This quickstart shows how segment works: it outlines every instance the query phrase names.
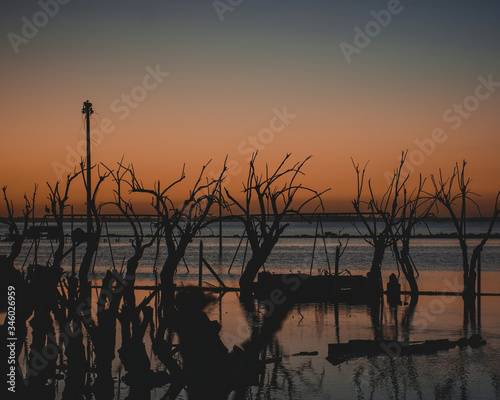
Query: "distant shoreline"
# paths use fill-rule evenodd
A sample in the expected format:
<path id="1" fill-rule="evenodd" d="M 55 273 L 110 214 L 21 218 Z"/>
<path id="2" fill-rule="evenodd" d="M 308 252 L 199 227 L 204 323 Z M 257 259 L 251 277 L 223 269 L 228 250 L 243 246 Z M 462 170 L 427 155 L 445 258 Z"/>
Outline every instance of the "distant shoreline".
<path id="1" fill-rule="evenodd" d="M 455 233 L 437 233 L 435 234 L 418 234 L 410 236 L 413 239 L 457 239 L 458 235 Z M 338 234 L 330 232 L 325 232 L 324 238 L 355 239 L 368 239 L 371 237 L 367 235 L 360 235 Z M 282 235 L 279 239 L 314 239 L 316 235 L 304 234 L 298 235 Z M 133 238 L 133 235 L 114 234 L 110 233 L 109 235 L 102 235 L 101 238 L 103 240 L 107 238 Z M 468 239 L 482 239 L 485 235 L 482 233 L 477 234 L 473 233 L 470 233 L 464 236 Z M 205 235 L 200 235 L 195 237 L 200 239 L 207 238 L 219 238 L 219 235 L 215 234 L 209 234 Z M 231 235 L 226 235 L 222 234 L 222 239 L 237 239 L 243 237 L 237 234 Z M 489 239 L 500 239 L 500 233 L 492 233 Z M 12 241 L 6 236 L 0 237 L 0 242 L 7 242 Z M 65 234 L 64 238 L 70 238 L 71 234 Z M 145 234 L 144 237 L 154 237 L 150 234 Z M 323 238 L 323 235 L 319 234 L 318 233 L 317 238 Z M 47 236 L 42 236 L 41 239 L 47 239 Z"/>

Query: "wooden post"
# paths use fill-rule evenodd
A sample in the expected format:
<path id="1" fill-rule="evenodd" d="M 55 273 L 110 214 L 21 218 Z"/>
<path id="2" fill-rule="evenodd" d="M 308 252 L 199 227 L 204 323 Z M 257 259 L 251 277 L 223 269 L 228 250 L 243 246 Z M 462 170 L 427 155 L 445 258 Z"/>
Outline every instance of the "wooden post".
<path id="1" fill-rule="evenodd" d="M 479 252 L 477 268 L 477 292 L 478 290 L 477 297 L 477 309 L 478 307 L 477 314 L 477 321 L 479 331 L 481 328 L 481 252 Z"/>
<path id="2" fill-rule="evenodd" d="M 246 259 L 248 246 L 249 242 L 248 236 L 247 235 L 247 240 L 246 242 L 244 254 L 242 266 L 241 271 L 242 274 L 243 272 L 245 267 L 245 263 Z"/>
<path id="3" fill-rule="evenodd" d="M 238 253 L 240 247 L 245 235 L 246 231 L 246 228 L 241 237 L 235 253 L 232 259 L 230 266 L 228 270 L 228 274 L 230 274 L 231 269 Z"/>
<path id="4" fill-rule="evenodd" d="M 479 296 L 481 293 L 481 252 L 479 252 L 479 254 L 477 264 L 477 290 Z"/>
<path id="5" fill-rule="evenodd" d="M 335 301 L 334 305 L 335 321 L 335 327 L 336 333 L 337 343 L 340 344 L 340 334 L 339 315 L 339 306 L 338 301 Z"/>
<path id="6" fill-rule="evenodd" d="M 38 253 L 39 237 L 38 239 L 36 234 L 33 240 L 34 240 L 34 264 L 37 265 Z M 43 224 L 44 219 L 45 221 L 45 215 L 42 220 L 42 221 L 39 226 L 41 227 Z"/>
<path id="7" fill-rule="evenodd" d="M 222 191 L 220 191 L 219 196 L 219 258 L 222 259 L 223 252 L 222 241 L 222 218 L 221 220 L 222 214 Z"/>
<path id="8" fill-rule="evenodd" d="M 74 246 L 74 242 L 75 241 L 71 240 L 72 248 L 72 275 L 74 276 L 76 273 L 76 250 Z M 74 223 L 74 212 L 73 205 L 71 205 L 71 238 L 73 237 Z"/>
<path id="9" fill-rule="evenodd" d="M 335 264 L 335 276 L 338 277 L 339 275 L 339 271 L 340 253 L 340 246 L 338 246 L 336 247 Z"/>
<path id="10" fill-rule="evenodd" d="M 313 267 L 314 259 L 316 244 L 317 237 L 318 233 L 319 224 L 319 220 L 318 219 L 316 226 L 316 228 L 314 240 L 312 253 L 312 257 L 310 267 L 310 275 L 312 275 L 312 271 Z"/>
<path id="11" fill-rule="evenodd" d="M 203 258 L 202 257 L 202 262 L 212 274 L 216 279 L 222 287 L 226 287 L 226 285 L 224 283 L 213 269 L 207 261 Z"/>
<path id="12" fill-rule="evenodd" d="M 339 272 L 340 252 L 340 246 L 339 244 L 336 248 L 335 261 L 335 277 L 334 292 L 335 296 L 337 296 L 339 291 Z"/>
<path id="13" fill-rule="evenodd" d="M 160 249 L 160 234 L 158 234 L 156 245 L 156 251 L 154 263 L 153 268 L 154 273 L 156 278 L 157 274 L 157 260 L 159 255 Z M 159 197 L 157 197 L 156 200 L 157 220 L 157 227 L 159 233 L 160 231 L 161 218 L 160 213 L 160 204 Z M 160 184 L 160 180 L 158 180 L 158 193 L 161 193 Z"/>
<path id="14" fill-rule="evenodd" d="M 322 223 L 321 216 L 319 218 L 319 223 L 321 228 L 321 232 L 323 240 L 324 247 L 327 264 L 329 273 L 331 274 L 331 269 L 329 260 L 328 255 L 327 249 L 326 240 Z"/>
<path id="15" fill-rule="evenodd" d="M 35 195 L 37 186 L 35 184 L 35 191 L 33 195 L 32 205 L 33 209 L 32 218 L 32 222 L 33 228 L 35 225 Z"/>
<path id="16" fill-rule="evenodd" d="M 222 299 L 223 293 L 219 293 L 219 323 L 222 327 Z"/>
<path id="17" fill-rule="evenodd" d="M 204 241 L 200 240 L 199 257 L 199 286 L 201 289 L 202 285 L 202 277 L 203 259 L 203 242 Z"/>

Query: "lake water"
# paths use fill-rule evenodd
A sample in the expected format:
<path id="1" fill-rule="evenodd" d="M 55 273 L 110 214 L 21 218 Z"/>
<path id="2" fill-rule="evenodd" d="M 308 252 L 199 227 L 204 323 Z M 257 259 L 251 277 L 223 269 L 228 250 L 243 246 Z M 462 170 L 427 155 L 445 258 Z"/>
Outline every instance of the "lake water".
<path id="1" fill-rule="evenodd" d="M 375 324 L 372 311 L 369 306 L 323 303 L 300 304 L 293 307 L 267 351 L 266 358 L 281 357 L 280 361 L 268 364 L 259 384 L 249 390 L 248 399 L 500 399 L 500 296 L 481 296 L 481 326 L 464 318 L 464 306 L 461 296 L 420 296 L 414 314 L 408 319 L 408 306 L 384 307 Z M 363 357 L 334 366 L 325 359 L 329 343 L 341 343 L 353 339 L 375 339 L 420 341 L 428 339 L 456 339 L 479 332 L 488 343 L 483 347 L 455 349 L 433 355 L 392 357 L 387 356 Z M 418 280 L 420 290 L 439 291 L 461 291 L 462 283 L 460 250 L 456 239 L 412 239 L 411 254 L 420 273 Z M 228 286 L 236 286 L 243 263 L 246 239 L 234 257 L 240 239 L 244 229 L 237 223 L 224 224 L 223 259 L 218 258 L 218 238 L 205 237 L 196 239 L 189 248 L 185 258 L 187 267 L 181 262 L 176 278 L 177 284 L 196 284 L 198 279 L 199 240 L 204 241 L 204 256 Z M 223 295 L 207 308 L 208 317 L 221 323 L 221 338 L 228 348 L 243 343 L 250 335 L 248 320 L 235 292 Z M 267 270 L 277 272 L 299 271 L 310 273 L 314 238 L 290 237 L 281 239 L 265 266 Z M 131 253 L 129 238 L 113 238 L 101 241 L 92 279 L 98 281 L 113 264 L 111 253 L 117 270 Z M 490 239 L 483 252 L 482 293 L 500 293 L 500 239 Z M 371 263 L 372 247 L 361 238 L 351 238 L 339 266 L 355 274 L 365 274 Z M 160 269 L 165 255 L 163 245 L 156 260 L 156 248 L 150 248 L 141 261 L 136 284 L 154 284 L 153 265 Z M 119 378 L 125 374 L 117 354 L 114 363 L 117 399 L 125 399 L 129 389 Z M 317 239 L 312 273 L 328 268 L 322 239 Z M 316 226 L 292 222 L 286 236 L 314 235 Z M 356 234 L 356 229 L 349 223 L 323 223 L 325 232 Z M 385 282 L 391 272 L 397 272 L 392 254 L 388 250 L 383 267 Z M 429 224 L 432 233 L 452 233 L 454 228 L 448 223 Z M 110 233 L 123 235 L 129 233 L 128 225 L 121 223 L 108 223 Z M 51 252 L 51 244 L 45 240 L 39 248 L 39 260 L 46 260 Z M 21 268 L 23 261 L 32 259 L 33 249 L 27 257 L 30 245 L 28 240 L 16 265 Z M 327 238 L 326 243 L 331 265 L 337 239 Z M 470 232 L 479 233 L 484 231 L 485 223 L 469 223 Z M 205 268 L 203 276 L 205 284 L 218 285 L 215 279 Z M 162 399 L 166 388 L 152 390 L 151 399 Z M 153 368 L 165 368 L 148 349 Z M 291 356 L 304 351 L 318 351 L 317 356 Z M 0 243 L 1 254 L 8 252 L 7 243 Z M 145 297 L 150 291 L 137 291 L 138 298 Z M 71 271 L 70 256 L 65 263 L 65 270 Z M 262 314 L 265 310 L 262 304 L 256 304 Z M 58 384 L 60 394 L 64 384 L 61 380 Z M 403 290 L 408 288 L 401 275 Z M 120 345 L 120 336 L 117 332 L 117 349 Z M 180 398 L 187 399 L 187 393 L 182 393 Z M 232 272 L 227 273 L 233 259 Z M 422 227 L 418 233 L 427 233 Z"/>

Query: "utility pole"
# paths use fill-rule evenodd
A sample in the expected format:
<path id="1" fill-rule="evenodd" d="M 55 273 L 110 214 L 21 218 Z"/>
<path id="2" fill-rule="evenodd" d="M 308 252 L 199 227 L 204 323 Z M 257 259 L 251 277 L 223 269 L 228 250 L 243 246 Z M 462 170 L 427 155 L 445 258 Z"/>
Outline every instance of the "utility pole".
<path id="1" fill-rule="evenodd" d="M 91 204 L 92 200 L 91 177 L 91 158 L 90 135 L 90 115 L 92 115 L 94 111 L 91 104 L 88 100 L 83 103 L 82 114 L 85 114 L 86 122 L 86 131 L 87 151 L 86 168 L 87 196 L 87 233 L 90 237 L 92 230 L 92 221 Z"/>
<path id="2" fill-rule="evenodd" d="M 222 234 L 222 188 L 220 188 L 219 195 L 219 257 L 221 260 L 223 255 Z"/>

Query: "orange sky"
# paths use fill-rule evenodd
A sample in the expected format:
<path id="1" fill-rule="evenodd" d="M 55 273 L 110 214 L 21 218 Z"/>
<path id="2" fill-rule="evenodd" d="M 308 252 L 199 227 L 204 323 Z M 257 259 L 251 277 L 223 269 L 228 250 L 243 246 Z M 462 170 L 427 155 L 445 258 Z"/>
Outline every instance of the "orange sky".
<path id="1" fill-rule="evenodd" d="M 474 189 L 488 208 L 500 186 L 500 170 L 498 161 L 500 114 L 500 90 L 495 83 L 485 88 L 484 81 L 500 82 L 500 60 L 497 50 L 498 25 L 491 19 L 493 3 L 469 10 L 465 2 L 456 8 L 437 7 L 432 10 L 433 20 L 426 19 L 430 11 L 427 4 L 412 4 L 412 9 L 393 17 L 393 22 L 348 64 L 339 46 L 342 41 L 353 43 L 354 27 L 370 21 L 370 10 L 386 3 L 353 6 L 349 1 L 336 6 L 319 0 L 314 8 L 291 2 L 287 13 L 261 2 L 243 6 L 221 22 L 211 7 L 196 2 L 200 8 L 172 4 L 145 6 L 135 15 L 134 5 L 92 13 L 70 4 L 15 55 L 7 39 L 1 46 L 2 58 L 2 155 L 0 159 L 0 185 L 6 185 L 18 212 L 23 193 L 31 191 L 34 183 L 40 184 L 39 204 L 46 200 L 45 181 L 55 182 L 61 169 L 72 167 L 77 158 L 75 151 L 85 138 L 80 109 L 87 98 L 94 104 L 92 131 L 100 141 L 93 149 L 93 161 L 112 165 L 124 155 L 146 184 L 158 179 L 165 183 L 177 177 L 185 162 L 188 179 L 194 180 L 205 161 L 213 160 L 208 172 L 218 172 L 225 157 L 245 171 L 249 151 L 260 147 L 260 166 L 267 162 L 274 165 L 289 151 L 297 162 L 312 154 L 303 183 L 318 190 L 333 188 L 324 198 L 328 212 L 352 211 L 350 202 L 355 194 L 355 176 L 350 157 L 363 164 L 370 159 L 368 173 L 377 188 L 385 185 L 384 173 L 396 167 L 402 150 L 409 149 L 409 161 L 415 172 L 427 176 L 443 168 L 448 174 L 455 162 L 467 159 Z M 10 9 L 2 18 L 4 34 L 21 30 L 21 16 L 31 16 L 36 10 L 25 5 Z M 236 192 L 246 174 L 233 167 L 228 188 Z M 473 111 L 462 117 L 453 107 L 464 103 Z M 69 202 L 82 206 L 83 196 L 75 190 Z M 127 107 L 123 95 L 137 99 Z M 283 112 L 295 115 L 283 123 Z M 437 128 L 439 141 L 429 142 Z M 426 143 L 425 154 L 417 143 Z M 110 198 L 106 188 L 102 198 Z"/>

